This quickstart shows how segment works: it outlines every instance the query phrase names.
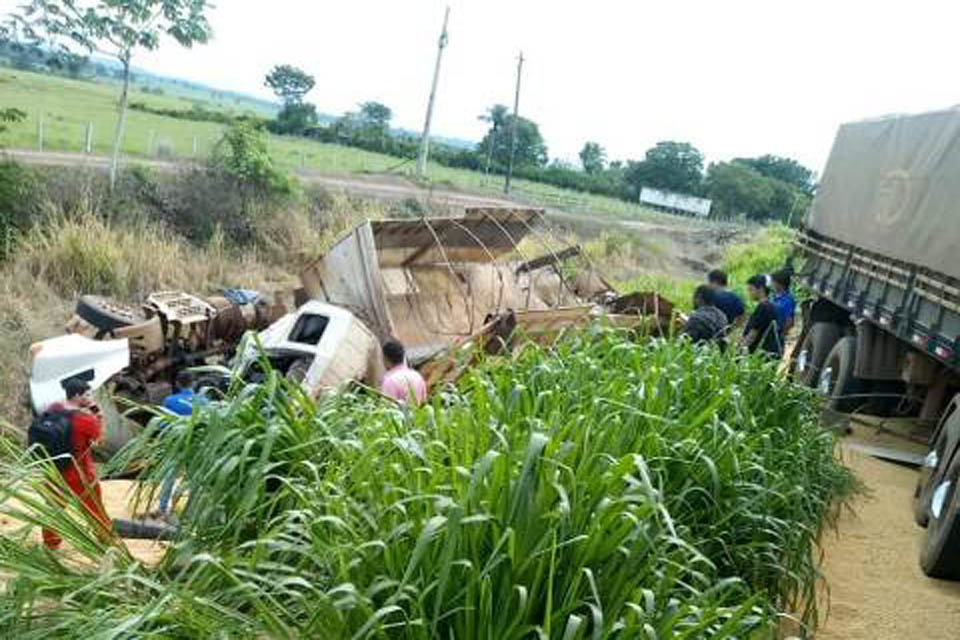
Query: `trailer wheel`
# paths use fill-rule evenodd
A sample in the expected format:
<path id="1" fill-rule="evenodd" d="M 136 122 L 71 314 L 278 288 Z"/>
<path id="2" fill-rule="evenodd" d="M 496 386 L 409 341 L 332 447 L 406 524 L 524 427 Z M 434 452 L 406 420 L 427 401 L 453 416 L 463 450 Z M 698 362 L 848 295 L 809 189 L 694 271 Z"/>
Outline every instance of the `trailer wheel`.
<path id="1" fill-rule="evenodd" d="M 80 298 L 77 303 L 75 313 L 85 321 L 101 331 L 106 332 L 144 322 L 144 316 L 131 307 L 113 303 L 99 296 L 86 295 Z"/>
<path id="2" fill-rule="evenodd" d="M 860 381 L 854 376 L 854 367 L 856 360 L 856 338 L 852 336 L 847 336 L 840 339 L 833 347 L 826 358 L 819 376 L 818 389 L 822 395 L 828 398 L 827 407 L 837 412 L 849 412 L 855 409 L 859 402 L 859 398 L 851 397 L 860 391 Z"/>
<path id="3" fill-rule="evenodd" d="M 927 535 L 920 557 L 920 564 L 924 573 L 932 578 L 960 579 L 960 492 L 957 487 L 960 476 L 960 455 L 955 455 L 948 470 L 935 485 L 931 494 Z"/>
<path id="4" fill-rule="evenodd" d="M 815 322 L 805 337 L 796 360 L 795 379 L 799 384 L 810 387 L 816 386 L 823 365 L 834 346 L 842 336 L 842 330 L 837 324 L 829 322 Z"/>

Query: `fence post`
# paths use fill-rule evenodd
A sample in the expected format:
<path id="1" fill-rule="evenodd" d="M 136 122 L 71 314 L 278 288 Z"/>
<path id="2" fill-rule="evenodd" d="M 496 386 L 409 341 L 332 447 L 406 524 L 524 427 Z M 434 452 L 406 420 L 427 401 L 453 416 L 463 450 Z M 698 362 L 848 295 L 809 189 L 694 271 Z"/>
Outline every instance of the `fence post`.
<path id="1" fill-rule="evenodd" d="M 192 153 L 193 157 L 196 157 L 198 152 L 198 141 L 197 136 L 193 136 L 192 147 Z"/>
<path id="2" fill-rule="evenodd" d="M 92 146 L 93 126 L 93 122 L 88 122 L 86 127 L 85 146 L 85 154 L 92 154 Z"/>
<path id="3" fill-rule="evenodd" d="M 44 115 L 41 109 L 38 116 L 38 151 L 43 153 L 44 123 Z"/>

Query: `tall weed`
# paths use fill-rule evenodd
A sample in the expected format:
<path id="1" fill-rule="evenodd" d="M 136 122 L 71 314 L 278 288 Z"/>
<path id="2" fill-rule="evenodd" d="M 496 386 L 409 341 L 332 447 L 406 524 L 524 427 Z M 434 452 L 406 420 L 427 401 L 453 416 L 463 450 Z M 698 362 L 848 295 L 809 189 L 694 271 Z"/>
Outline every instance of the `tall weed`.
<path id="1" fill-rule="evenodd" d="M 76 219 L 53 219 L 34 227 L 23 240 L 15 258 L 16 264 L 36 279 L 47 284 L 63 297 L 71 298 L 80 294 L 102 294 L 129 301 L 138 301 L 152 291 L 183 288 L 202 293 L 229 286 L 261 287 L 272 279 L 276 281 L 278 274 L 264 267 L 249 255 L 227 254 L 222 238 L 215 236 L 206 247 L 199 249 L 192 247 L 164 228 L 156 225 L 133 227 L 122 225 L 112 226 L 92 215 Z M 289 276 L 280 276 L 285 282 Z"/>

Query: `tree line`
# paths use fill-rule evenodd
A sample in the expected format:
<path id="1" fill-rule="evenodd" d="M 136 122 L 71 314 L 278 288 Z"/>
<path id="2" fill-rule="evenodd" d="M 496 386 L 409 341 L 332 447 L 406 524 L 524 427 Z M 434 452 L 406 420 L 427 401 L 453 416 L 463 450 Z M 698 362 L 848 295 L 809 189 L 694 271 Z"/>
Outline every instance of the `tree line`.
<path id="1" fill-rule="evenodd" d="M 521 116 L 517 121 L 516 138 L 513 142 L 515 176 L 562 187 L 637 202 L 643 186 L 711 198 L 716 216 L 799 222 L 815 191 L 814 173 L 793 159 L 771 155 L 713 163 L 705 167 L 703 154 L 690 143 L 664 140 L 647 150 L 642 160 L 608 161 L 604 148 L 597 141 L 586 142 L 579 154 L 580 168 L 556 159 L 550 161 L 546 144 L 537 124 Z M 357 112 L 349 112 L 327 125 L 319 126 L 316 107 L 304 101 L 305 96 L 315 85 L 315 78 L 291 65 L 278 65 L 266 76 L 265 85 L 273 90 L 284 106 L 278 116 L 266 125 L 274 133 L 303 136 L 327 142 L 352 146 L 414 160 L 418 152 L 419 137 L 390 131 L 391 108 L 378 102 L 363 102 Z M 496 103 L 478 117 L 489 126 L 482 140 L 472 149 L 463 149 L 441 144 L 432 144 L 431 159 L 443 165 L 496 174 L 506 173 L 511 153 L 510 132 L 514 117 L 507 106 Z"/>

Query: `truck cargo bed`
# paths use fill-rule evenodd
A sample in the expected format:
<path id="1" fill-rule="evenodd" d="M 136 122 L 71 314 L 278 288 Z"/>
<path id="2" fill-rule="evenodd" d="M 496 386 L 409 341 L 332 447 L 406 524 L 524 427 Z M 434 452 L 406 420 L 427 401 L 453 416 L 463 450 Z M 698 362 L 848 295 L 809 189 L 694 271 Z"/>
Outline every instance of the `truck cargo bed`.
<path id="1" fill-rule="evenodd" d="M 849 311 L 855 321 L 868 321 L 906 342 L 940 362 L 954 369 L 958 369 L 958 338 L 960 334 L 960 281 L 945 274 L 914 264 L 901 261 L 807 230 L 798 235 L 797 245 L 804 262 L 801 274 L 807 285 L 818 294 Z"/>

